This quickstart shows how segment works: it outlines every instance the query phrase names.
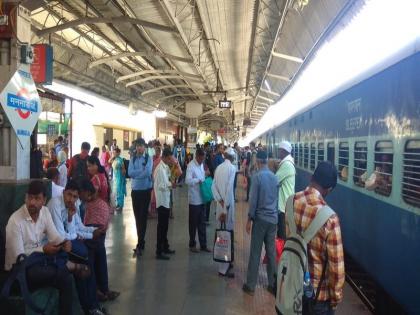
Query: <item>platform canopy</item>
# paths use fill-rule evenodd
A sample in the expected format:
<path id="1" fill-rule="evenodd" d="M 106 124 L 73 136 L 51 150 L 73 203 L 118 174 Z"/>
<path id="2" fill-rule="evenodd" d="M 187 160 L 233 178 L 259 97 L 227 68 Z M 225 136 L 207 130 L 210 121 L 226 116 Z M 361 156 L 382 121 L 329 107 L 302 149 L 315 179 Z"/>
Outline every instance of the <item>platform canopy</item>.
<path id="1" fill-rule="evenodd" d="M 351 0 L 148 0 L 59 0 L 55 1 L 36 1 L 41 5 L 32 7 L 33 34 L 32 43 L 51 43 L 54 48 L 54 77 L 95 92 L 124 104 L 135 104 L 141 110 L 152 111 L 157 108 L 166 110 L 172 118 L 186 125 L 190 123 L 185 111 L 185 104 L 192 101 L 202 103 L 203 112 L 198 119 L 199 126 L 204 129 L 211 129 L 212 121 L 222 122 L 228 131 L 228 137 L 234 140 L 253 128 L 267 109 L 281 97 L 329 25 Z M 218 109 L 218 101 L 225 98 L 232 101 L 231 109 Z M 251 126 L 243 127 L 243 118 L 251 118 Z"/>

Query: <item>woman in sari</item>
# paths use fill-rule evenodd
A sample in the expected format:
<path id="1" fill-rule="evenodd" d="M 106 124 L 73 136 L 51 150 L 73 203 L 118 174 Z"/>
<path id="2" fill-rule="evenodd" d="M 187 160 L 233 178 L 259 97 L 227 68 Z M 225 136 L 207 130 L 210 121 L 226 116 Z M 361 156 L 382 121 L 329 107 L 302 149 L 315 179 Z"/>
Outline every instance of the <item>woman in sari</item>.
<path id="1" fill-rule="evenodd" d="M 113 174 L 113 184 L 112 189 L 113 195 L 115 199 L 116 210 L 121 211 L 124 206 L 124 199 L 126 195 L 126 171 L 123 159 L 120 155 L 121 151 L 119 148 L 114 148 L 113 155 L 109 162 L 112 166 Z"/>

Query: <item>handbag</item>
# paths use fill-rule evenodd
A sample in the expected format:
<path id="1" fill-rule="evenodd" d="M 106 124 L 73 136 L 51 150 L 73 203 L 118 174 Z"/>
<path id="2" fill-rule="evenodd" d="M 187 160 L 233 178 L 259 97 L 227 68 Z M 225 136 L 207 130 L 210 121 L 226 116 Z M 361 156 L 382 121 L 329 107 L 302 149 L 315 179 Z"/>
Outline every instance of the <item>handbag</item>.
<path id="1" fill-rule="evenodd" d="M 200 185 L 201 197 L 202 195 L 203 203 L 205 204 L 212 201 L 213 199 L 212 187 L 213 181 L 211 177 L 209 176 L 205 178 L 205 179 Z"/>
<path id="2" fill-rule="evenodd" d="M 230 263 L 234 261 L 234 236 L 233 231 L 227 230 L 224 222 L 222 222 L 220 229 L 216 229 L 215 236 L 213 251 L 213 260 L 217 262 Z"/>

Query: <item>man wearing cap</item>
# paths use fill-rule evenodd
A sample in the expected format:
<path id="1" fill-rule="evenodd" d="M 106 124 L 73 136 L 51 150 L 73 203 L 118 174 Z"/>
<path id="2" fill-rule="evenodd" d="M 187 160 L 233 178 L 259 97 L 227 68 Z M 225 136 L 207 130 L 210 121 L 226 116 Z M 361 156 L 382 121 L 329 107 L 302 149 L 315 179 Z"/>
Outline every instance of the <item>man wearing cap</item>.
<path id="1" fill-rule="evenodd" d="M 340 225 L 338 216 L 334 213 L 308 244 L 307 248 L 308 258 L 308 265 L 311 282 L 315 293 L 320 285 L 319 296 L 317 301 L 315 314 L 333 314 L 337 306 L 343 299 L 343 287 L 345 278 L 344 259 Z M 303 233 L 312 222 L 319 210 L 326 205 L 324 198 L 333 190 L 337 183 L 337 171 L 334 165 L 328 161 L 322 161 L 318 165 L 311 179 L 309 186 L 303 191 L 297 193 L 294 197 L 294 215 L 297 231 L 299 233 Z M 325 275 L 325 279 L 320 283 L 324 267 L 326 268 Z M 308 303 L 304 303 L 303 314 L 310 314 L 305 308 Z M 286 224 L 286 236 L 288 233 L 288 224 Z"/>
<path id="2" fill-rule="evenodd" d="M 272 294 L 274 291 L 274 285 L 275 281 L 274 277 L 276 265 L 275 262 L 275 240 L 278 218 L 278 197 L 277 178 L 267 166 L 267 153 L 263 150 L 259 150 L 256 155 L 258 172 L 252 176 L 249 203 L 248 221 L 246 226 L 246 230 L 249 235 L 252 226 L 250 255 L 248 264 L 247 279 L 242 289 L 246 293 L 253 295 L 257 281 L 258 276 L 258 272 L 263 242 L 264 242 L 268 261 L 267 267 L 268 289 Z"/>
<path id="3" fill-rule="evenodd" d="M 130 160 L 128 171 L 129 176 L 131 177 L 132 189 L 131 193 L 133 209 L 135 217 L 138 240 L 134 253 L 135 255 L 140 256 L 145 247 L 145 237 L 147 225 L 148 209 L 151 197 L 152 181 L 152 172 L 153 162 L 146 151 L 146 142 L 141 138 L 136 141 L 136 153 Z"/>
<path id="4" fill-rule="evenodd" d="M 276 175 L 278 182 L 279 191 L 278 196 L 278 205 L 279 213 L 277 233 L 277 237 L 284 240 L 286 238 L 285 231 L 285 208 L 287 199 L 295 192 L 295 176 L 296 172 L 294 164 L 294 160 L 291 154 L 292 148 L 291 144 L 287 141 L 282 141 L 279 145 L 279 156 L 281 160 Z"/>
<path id="5" fill-rule="evenodd" d="M 226 229 L 232 231 L 234 230 L 235 203 L 234 196 L 234 182 L 236 171 L 236 167 L 232 164 L 235 159 L 236 152 L 232 148 L 228 148 L 224 153 L 225 161 L 216 168 L 216 169 L 212 187 L 213 196 L 217 203 L 216 214 L 216 218 L 221 224 L 225 222 Z M 219 263 L 219 275 L 231 278 L 235 275 L 229 271 L 232 265 L 229 263 Z"/>

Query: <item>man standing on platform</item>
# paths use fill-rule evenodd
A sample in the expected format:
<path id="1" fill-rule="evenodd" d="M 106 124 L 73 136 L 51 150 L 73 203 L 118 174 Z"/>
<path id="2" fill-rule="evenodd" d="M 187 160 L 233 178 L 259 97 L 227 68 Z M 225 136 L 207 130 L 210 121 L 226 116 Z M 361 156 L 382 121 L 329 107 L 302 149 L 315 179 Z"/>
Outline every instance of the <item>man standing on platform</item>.
<path id="1" fill-rule="evenodd" d="M 232 148 L 228 148 L 225 152 L 225 159 L 223 163 L 218 166 L 216 170 L 212 187 L 213 197 L 217 203 L 216 214 L 216 218 L 222 223 L 226 223 L 226 230 L 234 231 L 235 202 L 234 197 L 234 181 L 236 172 L 236 168 L 233 164 L 235 157 L 235 152 Z M 232 266 L 230 263 L 219 263 L 219 275 L 231 278 L 234 278 L 234 272 L 229 272 Z"/>
<path id="2" fill-rule="evenodd" d="M 90 144 L 87 142 L 83 142 L 81 146 L 81 153 L 76 155 L 71 158 L 69 167 L 68 174 L 69 179 L 74 179 L 79 184 L 85 179 L 89 179 L 89 177 L 87 169 L 87 159 L 89 158 Z"/>
<path id="3" fill-rule="evenodd" d="M 278 222 L 277 237 L 284 240 L 286 239 L 285 230 L 285 208 L 287 199 L 295 192 L 295 178 L 296 172 L 294 164 L 294 160 L 291 155 L 292 147 L 288 141 L 284 141 L 279 144 L 279 156 L 281 160 L 279 167 L 276 173 L 279 189 L 279 198 L 278 203 L 279 215 Z"/>
<path id="4" fill-rule="evenodd" d="M 247 280 L 242 289 L 246 293 L 253 295 L 257 281 L 262 248 L 262 244 L 265 243 L 266 253 L 268 260 L 267 268 L 268 286 L 268 290 L 273 294 L 275 281 L 274 277 L 276 265 L 275 262 L 275 240 L 278 218 L 278 196 L 277 179 L 273 173 L 268 169 L 267 162 L 267 153 L 261 150 L 256 153 L 257 163 L 257 173 L 253 175 L 251 182 L 248 219 L 246 230 L 249 235 L 252 226 L 250 254 L 247 275 Z"/>
<path id="5" fill-rule="evenodd" d="M 206 252 L 212 252 L 207 248 L 205 218 L 205 209 L 200 189 L 200 185 L 205 179 L 205 174 L 203 164 L 205 157 L 205 153 L 202 148 L 197 149 L 195 158 L 188 165 L 186 175 L 186 183 L 188 187 L 189 215 L 189 233 L 190 237 L 189 246 L 191 252 L 196 253 L 200 251 L 196 247 L 196 232 L 198 229 L 198 234 L 200 245 L 200 250 Z"/>
<path id="6" fill-rule="evenodd" d="M 131 178 L 132 186 L 132 190 L 131 194 L 132 200 L 132 204 L 135 217 L 138 240 L 134 253 L 135 255 L 140 256 L 145 247 L 145 238 L 147 226 L 148 210 L 151 197 L 152 181 L 152 171 L 153 163 L 152 158 L 146 153 L 146 144 L 143 138 L 139 138 L 136 143 L 136 153 L 130 160 L 128 169 L 128 173 Z"/>
<path id="7" fill-rule="evenodd" d="M 345 279 L 345 272 L 343 248 L 340 225 L 338 216 L 334 213 L 318 231 L 309 243 L 307 247 L 308 259 L 308 267 L 310 274 L 310 280 L 315 292 L 319 291 L 316 307 L 312 313 L 307 309 L 308 303 L 303 303 L 303 314 L 325 314 L 334 315 L 337 305 L 343 300 L 343 287 Z M 311 181 L 304 191 L 298 192 L 294 197 L 293 209 L 296 226 L 296 231 L 300 234 L 304 233 L 308 228 L 315 218 L 318 212 L 327 204 L 324 199 L 335 187 L 337 183 L 337 169 L 330 161 L 323 161 L 319 163 L 312 176 Z M 287 223 L 285 231 L 289 232 L 289 226 Z"/>
<path id="8" fill-rule="evenodd" d="M 170 206 L 171 188 L 176 188 L 176 182 L 170 182 L 170 170 L 169 166 L 172 162 L 172 153 L 170 149 L 166 148 L 163 151 L 161 160 L 154 172 L 154 191 L 156 198 L 156 206 L 158 214 L 157 236 L 156 259 L 165 260 L 169 260 L 169 256 L 163 254 L 175 254 L 175 251 L 170 249 L 167 237 L 170 212 Z"/>
<path id="9" fill-rule="evenodd" d="M 223 144 L 221 143 L 217 145 L 217 153 L 214 158 L 213 163 L 213 168 L 215 171 L 217 167 L 224 162 L 224 158 L 223 153 L 224 155 L 224 149 L 225 149 Z"/>

